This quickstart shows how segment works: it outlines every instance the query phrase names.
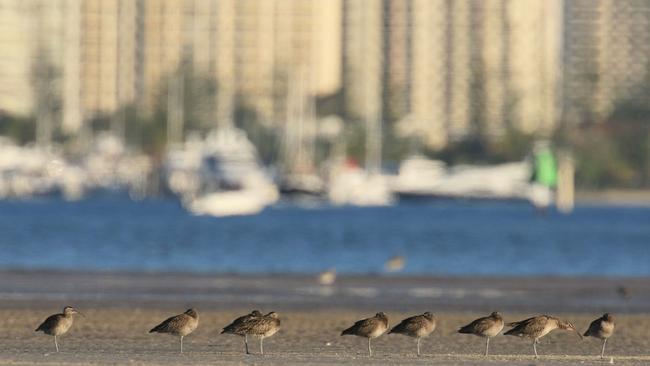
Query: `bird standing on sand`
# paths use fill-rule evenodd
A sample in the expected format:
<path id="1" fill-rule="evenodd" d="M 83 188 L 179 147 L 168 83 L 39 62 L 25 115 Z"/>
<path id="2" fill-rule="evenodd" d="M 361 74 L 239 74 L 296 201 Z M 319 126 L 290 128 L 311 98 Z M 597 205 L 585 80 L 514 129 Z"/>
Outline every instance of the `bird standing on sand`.
<path id="1" fill-rule="evenodd" d="M 459 329 L 457 333 L 471 334 L 486 338 L 486 343 L 485 356 L 488 356 L 489 352 L 489 344 L 490 338 L 497 336 L 502 330 L 504 326 L 504 322 L 500 312 L 493 312 L 488 316 L 477 319 Z"/>
<path id="2" fill-rule="evenodd" d="M 573 330 L 582 340 L 582 336 L 570 322 L 558 319 L 558 318 L 546 315 L 535 316 L 521 321 L 509 323 L 506 325 L 513 327 L 513 328 L 503 334 L 508 335 L 532 338 L 535 358 L 539 357 L 536 350 L 536 345 L 541 338 L 555 329 L 568 330 Z"/>
<path id="3" fill-rule="evenodd" d="M 340 336 L 349 335 L 353 335 L 368 338 L 368 346 L 369 356 L 372 357 L 371 339 L 379 337 L 387 331 L 388 327 L 388 319 L 385 313 L 379 312 L 374 317 L 363 319 L 358 321 L 352 326 L 342 332 Z"/>
<path id="4" fill-rule="evenodd" d="M 265 315 L 258 317 L 252 317 L 243 324 L 242 331 L 244 334 L 249 335 L 260 337 L 260 353 L 264 355 L 263 346 L 263 339 L 270 337 L 279 331 L 281 324 L 278 313 L 272 311 Z"/>
<path id="5" fill-rule="evenodd" d="M 263 314 L 257 310 L 254 310 L 250 313 L 239 317 L 233 321 L 228 325 L 222 329 L 221 334 L 233 334 L 238 335 L 244 337 L 245 343 L 245 353 L 250 354 L 248 347 L 246 330 L 249 322 L 256 318 L 259 318 L 263 316 Z"/>
<path id="6" fill-rule="evenodd" d="M 429 336 L 436 328 L 436 320 L 433 314 L 429 312 L 426 312 L 421 315 L 413 316 L 403 320 L 389 331 L 389 334 L 400 334 L 415 338 L 417 339 L 417 355 L 420 356 L 420 344 L 421 338 Z"/>
<path id="7" fill-rule="evenodd" d="M 594 337 L 603 340 L 603 343 L 601 353 L 601 358 L 604 358 L 604 353 L 607 339 L 613 335 L 615 327 L 615 323 L 613 317 L 609 313 L 605 313 L 603 316 L 593 321 L 590 325 L 588 329 L 584 334 L 585 337 Z"/>
<path id="8" fill-rule="evenodd" d="M 194 309 L 188 309 L 185 313 L 174 316 L 167 319 L 149 331 L 149 333 L 166 333 L 177 336 L 180 336 L 180 353 L 183 353 L 183 338 L 193 332 L 198 327 L 199 315 Z"/>
<path id="9" fill-rule="evenodd" d="M 59 352 L 59 349 L 57 340 L 57 336 L 62 335 L 68 332 L 72 325 L 74 320 L 74 314 L 79 314 L 83 316 L 81 313 L 74 308 L 69 306 L 65 306 L 62 313 L 49 316 L 43 323 L 39 325 L 35 332 L 42 331 L 46 334 L 54 336 L 56 352 Z"/>

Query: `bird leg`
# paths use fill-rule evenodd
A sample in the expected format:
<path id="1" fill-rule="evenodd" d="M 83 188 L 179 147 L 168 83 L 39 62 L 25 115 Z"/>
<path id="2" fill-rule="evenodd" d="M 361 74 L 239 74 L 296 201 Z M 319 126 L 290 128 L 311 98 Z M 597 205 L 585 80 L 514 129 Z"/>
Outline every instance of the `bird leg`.
<path id="1" fill-rule="evenodd" d="M 262 337 L 264 336 L 260 337 L 260 353 L 263 355 L 264 354 L 263 349 L 263 341 L 264 337 Z"/>
<path id="2" fill-rule="evenodd" d="M 605 338 L 603 344 L 601 352 L 601 359 L 604 358 L 604 353 L 607 340 L 607 338 Z"/>
<path id="3" fill-rule="evenodd" d="M 180 339 L 180 352 L 182 355 L 183 351 L 183 336 L 181 336 Z"/>
<path id="4" fill-rule="evenodd" d="M 245 334 L 245 350 L 246 354 L 250 354 L 249 352 L 247 340 L 247 334 Z"/>
<path id="5" fill-rule="evenodd" d="M 535 338 L 533 342 L 533 346 L 534 350 L 535 358 L 538 358 L 538 355 L 536 349 L 537 339 Z"/>
<path id="6" fill-rule="evenodd" d="M 372 357 L 371 340 L 371 338 L 368 338 L 368 345 L 369 357 Z"/>
<path id="7" fill-rule="evenodd" d="M 417 356 L 420 356 L 420 343 L 421 339 L 419 336 L 417 339 Z"/>
<path id="8" fill-rule="evenodd" d="M 57 340 L 57 336 L 55 334 L 54 339 L 56 350 L 56 352 L 59 352 L 59 349 Z"/>
<path id="9" fill-rule="evenodd" d="M 485 356 L 487 357 L 489 353 L 489 342 L 490 338 L 488 337 L 486 337 L 486 345 Z"/>

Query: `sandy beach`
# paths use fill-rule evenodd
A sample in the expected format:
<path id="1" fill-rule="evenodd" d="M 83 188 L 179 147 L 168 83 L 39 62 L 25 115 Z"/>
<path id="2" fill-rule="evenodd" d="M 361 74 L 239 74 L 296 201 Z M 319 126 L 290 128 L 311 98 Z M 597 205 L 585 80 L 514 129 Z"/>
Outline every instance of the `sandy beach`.
<path id="1" fill-rule="evenodd" d="M 283 275 L 269 276 L 78 273 L 68 272 L 26 272 L 6 271 L 0 274 L 0 365 L 97 365 L 264 364 L 333 364 L 356 365 L 369 364 L 514 365 L 599 365 L 613 363 L 620 365 L 650 365 L 650 303 L 648 299 L 650 279 L 522 279 L 379 277 L 375 276 L 345 277 L 329 288 L 318 285 L 312 277 Z M 617 315 L 617 331 L 608 343 L 606 360 L 599 359 L 600 341 L 589 338 L 581 341 L 574 333 L 557 331 L 542 339 L 538 349 L 541 359 L 533 360 L 531 341 L 500 335 L 491 341 L 491 356 L 487 359 L 481 356 L 484 349 L 484 339 L 455 333 L 458 327 L 493 310 L 501 310 L 508 322 L 540 313 L 548 313 L 571 320 L 583 332 L 591 321 L 607 310 Z M 434 312 L 438 319 L 438 329 L 422 343 L 423 357 L 415 357 L 415 340 L 397 335 L 385 335 L 373 341 L 374 357 L 368 359 L 365 339 L 339 336 L 341 330 L 360 318 L 373 315 L 377 311 L 386 311 L 392 325 L 405 317 L 427 310 Z M 243 355 L 243 338 L 219 334 L 220 329 L 235 317 L 256 308 L 265 311 L 279 311 L 283 330 L 264 342 L 265 356 L 258 355 L 258 344 L 256 340 L 250 342 L 254 355 Z M 146 332 L 167 316 L 181 312 L 191 306 L 200 312 L 200 327 L 185 339 L 185 354 L 178 354 L 178 338 Z M 33 331 L 45 317 L 60 310 L 63 305 L 74 305 L 87 316 L 77 319 L 71 331 L 60 339 L 61 352 L 56 355 L 52 337 Z M 590 299 L 590 307 L 573 298 Z M 528 301 L 516 301 L 519 297 L 528 297 Z M 620 294 L 619 286 L 625 286 L 625 292 Z M 257 288 L 261 294 L 251 295 Z"/>

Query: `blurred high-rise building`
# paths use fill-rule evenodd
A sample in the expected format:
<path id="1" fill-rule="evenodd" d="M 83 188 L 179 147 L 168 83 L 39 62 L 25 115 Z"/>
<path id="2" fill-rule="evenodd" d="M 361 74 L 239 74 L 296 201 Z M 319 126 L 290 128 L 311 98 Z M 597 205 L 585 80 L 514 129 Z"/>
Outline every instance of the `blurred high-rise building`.
<path id="1" fill-rule="evenodd" d="M 564 12 L 565 16 L 564 35 L 565 52 L 564 99 L 565 117 L 574 122 L 589 122 L 603 119 L 623 104 L 649 105 L 650 99 L 650 13 L 650 2 L 645 0 L 603 0 L 599 1 L 579 0 L 566 1 Z"/>
<path id="2" fill-rule="evenodd" d="M 478 1 L 412 0 L 408 1 L 388 1 L 386 29 L 388 79 L 386 84 L 387 106 L 393 110 L 389 115 L 398 120 L 398 128 L 403 134 L 421 137 L 426 145 L 433 148 L 444 147 L 449 141 L 463 138 L 474 133 L 481 133 L 498 139 L 510 126 L 528 133 L 549 134 L 557 121 L 559 113 L 559 87 L 561 79 L 561 41 L 562 9 L 560 0 L 547 1 L 527 0 L 492 0 Z"/>

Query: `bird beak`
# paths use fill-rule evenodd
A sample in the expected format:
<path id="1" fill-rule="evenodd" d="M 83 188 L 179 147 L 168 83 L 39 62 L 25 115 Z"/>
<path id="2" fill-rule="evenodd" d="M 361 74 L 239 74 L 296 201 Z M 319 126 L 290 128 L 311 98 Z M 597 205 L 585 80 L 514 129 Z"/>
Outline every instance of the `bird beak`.
<path id="1" fill-rule="evenodd" d="M 78 314 L 85 318 L 86 316 L 82 313 L 76 310 L 75 309 L 76 314 Z"/>

